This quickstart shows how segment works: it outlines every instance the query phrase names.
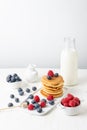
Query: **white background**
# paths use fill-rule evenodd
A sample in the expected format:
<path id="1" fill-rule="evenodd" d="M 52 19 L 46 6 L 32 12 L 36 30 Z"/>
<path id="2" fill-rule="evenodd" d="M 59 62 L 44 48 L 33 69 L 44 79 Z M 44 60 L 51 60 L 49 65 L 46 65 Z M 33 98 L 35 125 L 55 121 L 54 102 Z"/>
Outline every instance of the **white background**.
<path id="1" fill-rule="evenodd" d="M 64 46 L 64 42 L 63 41 L 64 37 L 69 36 L 75 37 L 78 51 L 79 59 L 79 68 L 87 68 L 87 0 L 0 0 L 0 67 L 25 67 L 30 63 L 36 64 L 38 68 L 39 67 L 59 67 L 60 63 L 60 53 Z"/>

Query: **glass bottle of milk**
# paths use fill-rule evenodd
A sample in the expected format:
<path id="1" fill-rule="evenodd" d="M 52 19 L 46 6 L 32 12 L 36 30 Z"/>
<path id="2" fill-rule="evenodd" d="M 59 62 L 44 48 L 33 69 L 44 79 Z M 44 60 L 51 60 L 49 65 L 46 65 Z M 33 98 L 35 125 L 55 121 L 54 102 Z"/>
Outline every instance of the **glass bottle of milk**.
<path id="1" fill-rule="evenodd" d="M 78 58 L 77 51 L 75 45 L 75 39 L 73 38 L 67 37 L 69 38 L 64 38 L 65 48 L 62 50 L 61 55 L 61 59 L 60 68 L 61 74 L 63 77 L 64 81 L 64 85 L 70 86 L 75 85 L 77 84 L 78 76 Z"/>

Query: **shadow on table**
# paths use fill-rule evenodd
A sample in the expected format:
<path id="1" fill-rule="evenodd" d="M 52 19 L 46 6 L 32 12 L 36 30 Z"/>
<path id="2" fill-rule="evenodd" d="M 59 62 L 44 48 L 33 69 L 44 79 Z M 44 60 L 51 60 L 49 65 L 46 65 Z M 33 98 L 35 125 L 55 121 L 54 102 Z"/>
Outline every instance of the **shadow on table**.
<path id="1" fill-rule="evenodd" d="M 83 76 L 85 77 L 80 77 L 78 80 L 78 85 L 85 85 L 86 84 L 87 86 L 87 77 Z"/>
<path id="2" fill-rule="evenodd" d="M 81 112 L 80 115 L 84 115 L 87 116 L 87 106 L 83 105 L 81 108 Z M 87 103 L 87 102 L 86 101 L 86 103 Z"/>

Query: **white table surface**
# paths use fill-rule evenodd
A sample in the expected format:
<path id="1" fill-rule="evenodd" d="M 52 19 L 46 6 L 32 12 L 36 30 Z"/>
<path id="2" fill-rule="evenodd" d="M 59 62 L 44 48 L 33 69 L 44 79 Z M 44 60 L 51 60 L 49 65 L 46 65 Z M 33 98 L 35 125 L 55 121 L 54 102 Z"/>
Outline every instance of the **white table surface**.
<path id="1" fill-rule="evenodd" d="M 13 110 L 1 111 L 0 114 L 0 130 L 19 130 L 87 130 L 87 70 L 85 69 L 81 69 L 83 70 L 79 70 L 78 77 L 78 85 L 72 87 L 67 89 L 69 92 L 69 90 L 75 92 L 73 91 L 77 91 L 77 94 L 80 94 L 80 95 L 83 99 L 81 100 L 84 100 L 82 104 L 82 110 L 80 114 L 76 116 L 68 116 L 63 113 L 60 108 L 61 107 L 56 107 L 50 112 L 46 115 L 42 116 L 38 116 L 32 115 L 28 113 L 20 108 L 17 108 Z M 4 107 L 4 104 L 9 102 L 8 97 L 10 91 L 10 87 L 8 87 L 5 80 L 6 80 L 6 77 L 8 74 L 17 73 L 23 78 L 24 73 L 25 69 L 23 68 L 16 68 L 14 69 L 0 69 L 0 107 Z M 38 68 L 39 75 L 41 76 L 45 74 L 46 74 L 49 69 L 42 69 Z M 54 69 L 52 69 L 58 72 L 60 70 Z M 14 89 L 13 91 L 15 91 Z M 78 92 L 79 89 L 79 93 Z"/>

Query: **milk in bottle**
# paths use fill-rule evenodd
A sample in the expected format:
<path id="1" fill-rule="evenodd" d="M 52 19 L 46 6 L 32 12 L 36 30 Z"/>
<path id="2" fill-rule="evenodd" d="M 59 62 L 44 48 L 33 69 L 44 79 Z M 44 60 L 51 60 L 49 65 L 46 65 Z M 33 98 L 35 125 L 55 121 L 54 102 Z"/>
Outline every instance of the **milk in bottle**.
<path id="1" fill-rule="evenodd" d="M 64 85 L 69 85 L 67 86 L 76 85 L 77 84 L 78 74 L 78 60 L 77 51 L 75 47 L 75 39 L 73 38 L 68 37 L 70 38 L 64 38 L 65 46 L 66 47 L 62 50 L 61 55 L 61 59 L 60 68 L 61 74 L 63 77 L 64 81 Z"/>

